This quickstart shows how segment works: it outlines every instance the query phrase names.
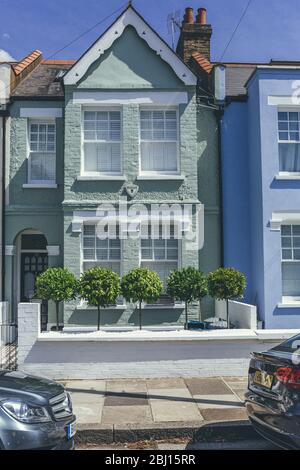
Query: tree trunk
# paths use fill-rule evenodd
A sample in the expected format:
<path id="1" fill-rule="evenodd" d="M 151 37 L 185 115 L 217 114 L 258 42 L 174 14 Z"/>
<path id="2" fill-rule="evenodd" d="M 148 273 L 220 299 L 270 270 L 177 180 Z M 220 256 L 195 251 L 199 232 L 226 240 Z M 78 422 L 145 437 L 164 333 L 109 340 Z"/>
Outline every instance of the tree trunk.
<path id="1" fill-rule="evenodd" d="M 97 328 L 99 332 L 100 330 L 100 326 L 101 322 L 100 321 L 101 319 L 100 314 L 101 316 L 100 307 L 99 305 L 97 306 L 98 312 L 98 317 Z"/>
<path id="2" fill-rule="evenodd" d="M 201 305 L 201 301 L 199 298 L 199 310 L 198 321 L 201 322 L 202 322 L 202 316 Z"/>
<path id="3" fill-rule="evenodd" d="M 185 330 L 188 330 L 188 304 L 189 303 L 185 302 Z"/>
<path id="4" fill-rule="evenodd" d="M 142 311 L 141 302 L 139 302 L 139 327 L 141 331 L 142 329 Z"/>
<path id="5" fill-rule="evenodd" d="M 226 299 L 226 303 L 227 319 L 227 328 L 230 329 L 230 325 L 229 312 L 229 301 L 230 300 Z"/>
<path id="6" fill-rule="evenodd" d="M 59 331 L 59 302 L 56 302 L 56 330 Z"/>

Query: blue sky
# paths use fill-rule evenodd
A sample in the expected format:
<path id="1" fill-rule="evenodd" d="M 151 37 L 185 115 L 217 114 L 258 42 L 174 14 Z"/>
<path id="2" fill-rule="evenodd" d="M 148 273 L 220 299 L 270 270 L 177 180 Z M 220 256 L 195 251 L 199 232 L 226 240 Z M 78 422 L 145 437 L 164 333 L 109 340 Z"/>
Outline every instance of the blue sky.
<path id="1" fill-rule="evenodd" d="M 0 30 L 0 48 L 8 52 L 16 59 L 20 59 L 33 49 L 40 49 L 47 58 L 125 3 L 121 0 L 82 0 L 0 0 L 1 21 Z M 300 15 L 299 0 L 253 0 L 251 5 L 224 58 L 227 61 L 244 61 L 263 62 L 272 59 L 300 60 L 299 46 L 300 42 Z M 167 26 L 167 15 L 179 9 L 182 16 L 186 6 L 193 6 L 195 9 L 202 6 L 206 7 L 208 12 L 208 21 L 213 25 L 212 52 L 212 59 L 218 61 L 248 1 L 247 0 L 136 0 L 133 3 L 136 8 L 164 39 L 171 42 Z M 52 57 L 58 59 L 76 59 L 103 31 L 112 22 L 111 18 L 99 26 L 62 52 Z"/>

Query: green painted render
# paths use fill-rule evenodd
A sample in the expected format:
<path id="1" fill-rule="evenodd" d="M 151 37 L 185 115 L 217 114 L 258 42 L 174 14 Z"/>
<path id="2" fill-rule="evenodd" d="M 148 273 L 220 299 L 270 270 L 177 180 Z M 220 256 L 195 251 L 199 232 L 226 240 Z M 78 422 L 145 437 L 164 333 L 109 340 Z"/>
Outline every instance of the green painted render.
<path id="1" fill-rule="evenodd" d="M 34 229 L 45 233 L 48 245 L 60 245 L 60 256 L 49 257 L 50 266 L 65 266 L 79 277 L 82 271 L 81 248 L 81 234 L 72 232 L 73 211 L 95 210 L 101 202 L 117 203 L 124 194 L 124 181 L 81 181 L 77 179 L 81 172 L 82 150 L 81 140 L 82 110 L 80 104 L 73 104 L 73 92 L 78 89 L 82 92 L 113 90 L 143 90 L 145 94 L 154 91 L 187 91 L 188 103 L 179 105 L 180 147 L 180 171 L 186 177 L 181 181 L 141 181 L 136 179 L 139 173 L 139 106 L 135 104 L 122 105 L 123 157 L 123 173 L 127 183 L 137 184 L 140 190 L 132 202 L 154 203 L 175 202 L 183 204 L 191 201 L 205 204 L 205 244 L 201 252 L 189 251 L 184 241 L 181 250 L 182 266 L 194 266 L 207 273 L 221 264 L 220 216 L 219 199 L 219 170 L 217 122 L 213 112 L 198 105 L 196 98 L 196 87 L 184 86 L 170 67 L 140 39 L 134 29 L 128 26 L 123 34 L 103 56 L 91 66 L 77 87 L 65 86 L 65 101 L 14 101 L 11 107 L 11 141 L 9 171 L 9 196 L 6 212 L 6 245 L 14 245 L 19 234 L 26 229 Z M 21 107 L 63 107 L 63 119 L 57 119 L 57 177 L 58 189 L 23 189 L 23 184 L 27 182 L 27 119 L 20 118 Z M 184 323 L 184 308 L 158 308 L 144 309 L 143 324 L 169 324 Z M 94 325 L 96 321 L 96 310 L 81 307 L 79 301 L 65 305 L 61 313 L 67 325 Z M 117 325 L 138 324 L 137 311 L 133 305 L 107 310 L 101 316 L 104 325 Z M 122 242 L 122 265 L 122 274 L 139 265 L 139 241 L 130 239 Z M 12 287 L 16 274 L 15 260 L 13 256 L 6 256 L 6 296 L 15 310 Z M 202 302 L 202 313 L 204 317 L 213 316 L 213 302 L 208 299 Z M 198 318 L 199 309 L 197 304 L 190 306 L 191 318 Z M 51 305 L 49 321 L 54 323 L 54 311 Z"/>
<path id="2" fill-rule="evenodd" d="M 170 66 L 159 57 L 155 52 L 151 50 L 146 42 L 139 37 L 134 27 L 128 25 L 125 29 L 121 37 L 115 41 L 111 47 L 94 63 L 90 66 L 85 76 L 78 84 L 78 88 L 99 89 L 112 89 L 165 88 L 180 88 L 183 84 L 174 73 Z"/>

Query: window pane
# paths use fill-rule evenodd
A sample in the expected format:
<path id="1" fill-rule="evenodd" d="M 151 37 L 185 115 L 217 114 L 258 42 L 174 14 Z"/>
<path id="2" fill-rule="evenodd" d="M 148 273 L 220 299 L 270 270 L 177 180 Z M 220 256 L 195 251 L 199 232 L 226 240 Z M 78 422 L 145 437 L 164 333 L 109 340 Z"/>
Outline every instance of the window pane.
<path id="1" fill-rule="evenodd" d="M 87 260 L 95 259 L 95 250 L 93 249 L 84 249 L 83 252 L 84 259 Z"/>
<path id="2" fill-rule="evenodd" d="M 297 121 L 299 118 L 299 113 L 297 112 L 289 112 L 289 120 L 292 121 Z"/>
<path id="3" fill-rule="evenodd" d="M 279 132 L 279 140 L 284 141 L 285 141 L 289 140 L 289 136 L 288 132 Z"/>
<path id="4" fill-rule="evenodd" d="M 283 296 L 300 296 L 300 263 L 282 263 L 282 272 L 283 292 Z"/>
<path id="5" fill-rule="evenodd" d="M 294 248 L 300 248 L 300 237 L 294 237 L 293 240 L 293 244 Z"/>
<path id="6" fill-rule="evenodd" d="M 281 228 L 281 232 L 283 236 L 287 235 L 291 235 L 291 225 L 282 225 Z"/>
<path id="7" fill-rule="evenodd" d="M 289 237 L 283 237 L 282 240 L 282 247 L 285 248 L 291 248 L 292 246 L 292 239 Z"/>
<path id="8" fill-rule="evenodd" d="M 288 143 L 286 144 L 279 144 L 280 171 L 287 172 L 300 172 L 300 144 Z"/>
<path id="9" fill-rule="evenodd" d="M 294 260 L 300 260 L 300 249 L 294 249 L 293 252 L 294 256 Z"/>
<path id="10" fill-rule="evenodd" d="M 289 125 L 288 122 L 281 121 L 280 123 L 279 121 L 279 130 L 283 131 L 287 131 L 289 129 Z"/>
<path id="11" fill-rule="evenodd" d="M 294 236 L 300 236 L 300 225 L 293 225 L 292 228 L 292 232 Z"/>
<path id="12" fill-rule="evenodd" d="M 97 172 L 98 170 L 97 146 L 97 144 L 90 143 L 86 143 L 84 146 L 84 171 L 87 172 Z"/>
<path id="13" fill-rule="evenodd" d="M 48 154 L 32 153 L 30 156 L 30 181 L 55 181 L 55 155 Z"/>
<path id="14" fill-rule="evenodd" d="M 278 112 L 278 119 L 281 120 L 288 120 L 288 113 L 286 112 Z"/>
<path id="15" fill-rule="evenodd" d="M 292 250 L 284 249 L 282 251 L 282 259 L 285 260 L 291 260 L 293 259 Z"/>
<path id="16" fill-rule="evenodd" d="M 95 235 L 95 226 L 93 225 L 86 225 L 85 223 L 84 228 L 84 235 L 88 235 L 92 236 Z"/>

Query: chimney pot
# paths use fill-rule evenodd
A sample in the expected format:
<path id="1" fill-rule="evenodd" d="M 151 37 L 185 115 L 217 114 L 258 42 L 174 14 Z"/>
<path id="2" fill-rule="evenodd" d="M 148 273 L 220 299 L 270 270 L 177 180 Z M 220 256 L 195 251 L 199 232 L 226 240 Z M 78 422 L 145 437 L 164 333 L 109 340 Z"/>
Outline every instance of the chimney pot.
<path id="1" fill-rule="evenodd" d="M 207 23 L 207 12 L 205 8 L 200 8 L 199 7 L 198 12 L 196 19 L 196 23 L 203 25 L 206 25 Z"/>
<path id="2" fill-rule="evenodd" d="M 185 9 L 185 13 L 183 23 L 193 24 L 194 22 L 194 16 L 193 9 L 192 7 L 188 7 Z"/>

